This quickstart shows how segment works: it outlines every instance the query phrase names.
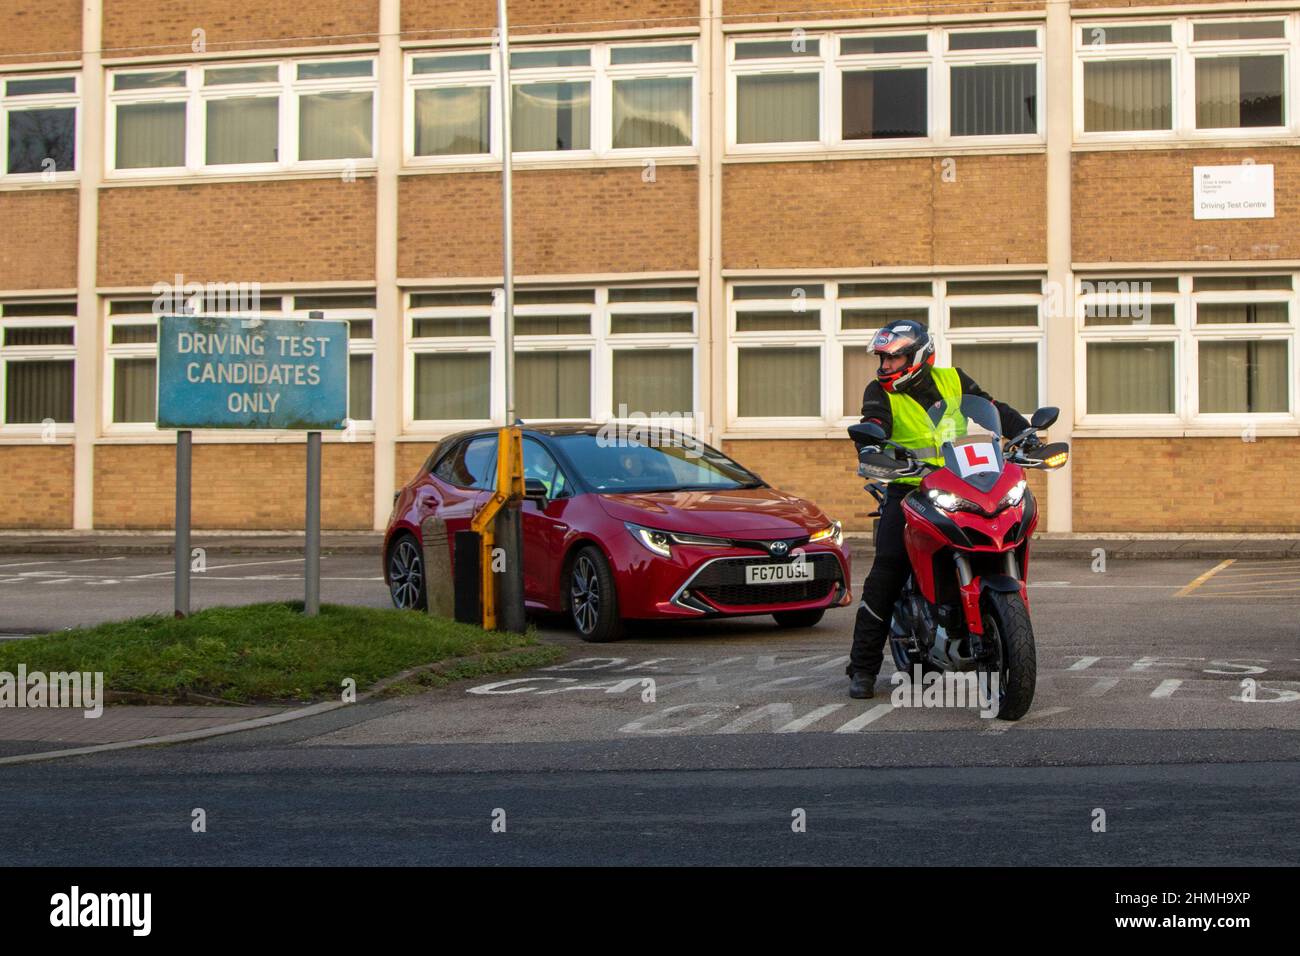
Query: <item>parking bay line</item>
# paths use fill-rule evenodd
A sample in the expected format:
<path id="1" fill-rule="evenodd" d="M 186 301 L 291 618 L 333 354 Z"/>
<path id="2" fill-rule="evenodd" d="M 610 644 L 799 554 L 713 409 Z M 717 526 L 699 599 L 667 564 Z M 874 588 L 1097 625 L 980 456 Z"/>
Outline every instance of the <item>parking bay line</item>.
<path id="1" fill-rule="evenodd" d="M 213 570 L 222 570 L 241 567 L 302 562 L 305 558 L 295 558 L 242 563 L 209 567 L 203 572 L 190 572 L 194 574 L 203 574 Z M 143 579 L 170 576 L 175 574 L 174 569 L 165 571 L 129 576 L 133 579 Z"/>
<path id="2" fill-rule="evenodd" d="M 1226 559 L 1214 567 L 1199 576 L 1175 594 L 1174 597 L 1185 597 L 1189 595 L 1220 571 L 1221 571 L 1233 564 L 1236 559 Z"/>
<path id="3" fill-rule="evenodd" d="M 878 704 L 837 728 L 833 733 L 850 733 L 858 731 L 875 721 L 891 712 L 895 709 L 892 704 Z"/>

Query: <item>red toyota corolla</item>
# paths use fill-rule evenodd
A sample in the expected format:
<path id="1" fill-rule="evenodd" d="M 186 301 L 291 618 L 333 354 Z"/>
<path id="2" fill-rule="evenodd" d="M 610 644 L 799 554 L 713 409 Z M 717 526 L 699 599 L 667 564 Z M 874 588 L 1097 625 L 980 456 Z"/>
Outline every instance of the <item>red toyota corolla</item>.
<path id="1" fill-rule="evenodd" d="M 811 502 L 782 493 L 723 454 L 686 436 L 664 430 L 650 441 L 610 439 L 600 425 L 524 426 L 523 431 L 524 476 L 529 495 L 523 506 L 524 591 L 527 609 L 569 614 L 583 639 L 599 643 L 619 638 L 624 620 L 661 620 L 769 614 L 783 627 L 815 626 L 827 608 L 850 602 L 850 566 L 840 527 Z M 423 609 L 427 598 L 419 529 L 430 514 L 445 519 L 449 541 L 468 524 L 495 488 L 497 430 L 482 429 L 453 435 L 440 443 L 417 475 L 397 496 L 385 539 L 384 572 L 396 607 Z"/>

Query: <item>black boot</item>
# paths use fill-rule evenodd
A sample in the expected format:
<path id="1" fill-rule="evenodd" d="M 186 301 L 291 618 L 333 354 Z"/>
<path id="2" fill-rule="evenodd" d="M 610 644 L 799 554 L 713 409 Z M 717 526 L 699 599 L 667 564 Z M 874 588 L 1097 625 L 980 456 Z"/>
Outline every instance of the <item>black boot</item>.
<path id="1" fill-rule="evenodd" d="M 876 679 L 876 675 L 868 672 L 856 671 L 851 674 L 851 680 L 849 692 L 850 697 L 856 699 L 871 699 L 874 695 L 874 686 Z"/>

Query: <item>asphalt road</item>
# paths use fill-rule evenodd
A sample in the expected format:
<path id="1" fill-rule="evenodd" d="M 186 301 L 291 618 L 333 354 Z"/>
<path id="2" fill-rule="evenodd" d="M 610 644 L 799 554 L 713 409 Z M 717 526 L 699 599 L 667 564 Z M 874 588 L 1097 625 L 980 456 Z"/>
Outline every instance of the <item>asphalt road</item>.
<path id="1" fill-rule="evenodd" d="M 516 677 L 464 682 L 422 695 L 368 703 L 290 724 L 200 743 L 0 768 L 0 865 L 73 859 L 85 864 L 314 863 L 791 863 L 1294 864 L 1300 857 L 1300 614 L 1300 562 L 1237 562 L 1214 571 L 1219 561 L 1114 562 L 1101 574 L 1086 561 L 1044 560 L 1033 567 L 1031 595 L 1041 668 L 1034 709 L 1018 724 L 982 719 L 976 709 L 892 707 L 887 666 L 874 701 L 850 701 L 842 672 L 853 611 L 838 610 L 808 631 L 782 631 L 766 619 L 641 629 L 619 645 L 585 646 L 565 627 L 548 624 L 543 636 L 572 646 L 568 661 Z M 166 558 L 128 558 L 106 566 L 71 555 L 21 569 L 1 568 L 0 628 L 12 633 L 171 606 Z M 194 578 L 197 604 L 297 597 L 299 563 L 265 564 L 243 555 Z M 372 559 L 339 556 L 325 561 L 324 599 L 383 605 L 387 598 Z M 191 832 L 195 808 L 206 813 L 207 833 Z"/>

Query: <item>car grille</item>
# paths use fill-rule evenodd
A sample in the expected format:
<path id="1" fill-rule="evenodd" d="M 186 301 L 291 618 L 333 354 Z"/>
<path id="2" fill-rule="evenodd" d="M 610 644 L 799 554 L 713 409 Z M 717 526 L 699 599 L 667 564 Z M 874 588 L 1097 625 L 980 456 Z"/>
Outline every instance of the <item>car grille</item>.
<path id="1" fill-rule="evenodd" d="M 742 606 L 806 603 L 827 598 L 835 587 L 843 581 L 839 562 L 833 554 L 819 553 L 806 556 L 805 560 L 813 567 L 814 578 L 810 580 L 769 584 L 751 585 L 745 583 L 745 568 L 752 565 L 769 564 L 790 564 L 792 559 L 750 558 L 726 559 L 715 561 L 701 570 L 690 583 L 689 591 L 715 605 L 735 607 Z"/>

